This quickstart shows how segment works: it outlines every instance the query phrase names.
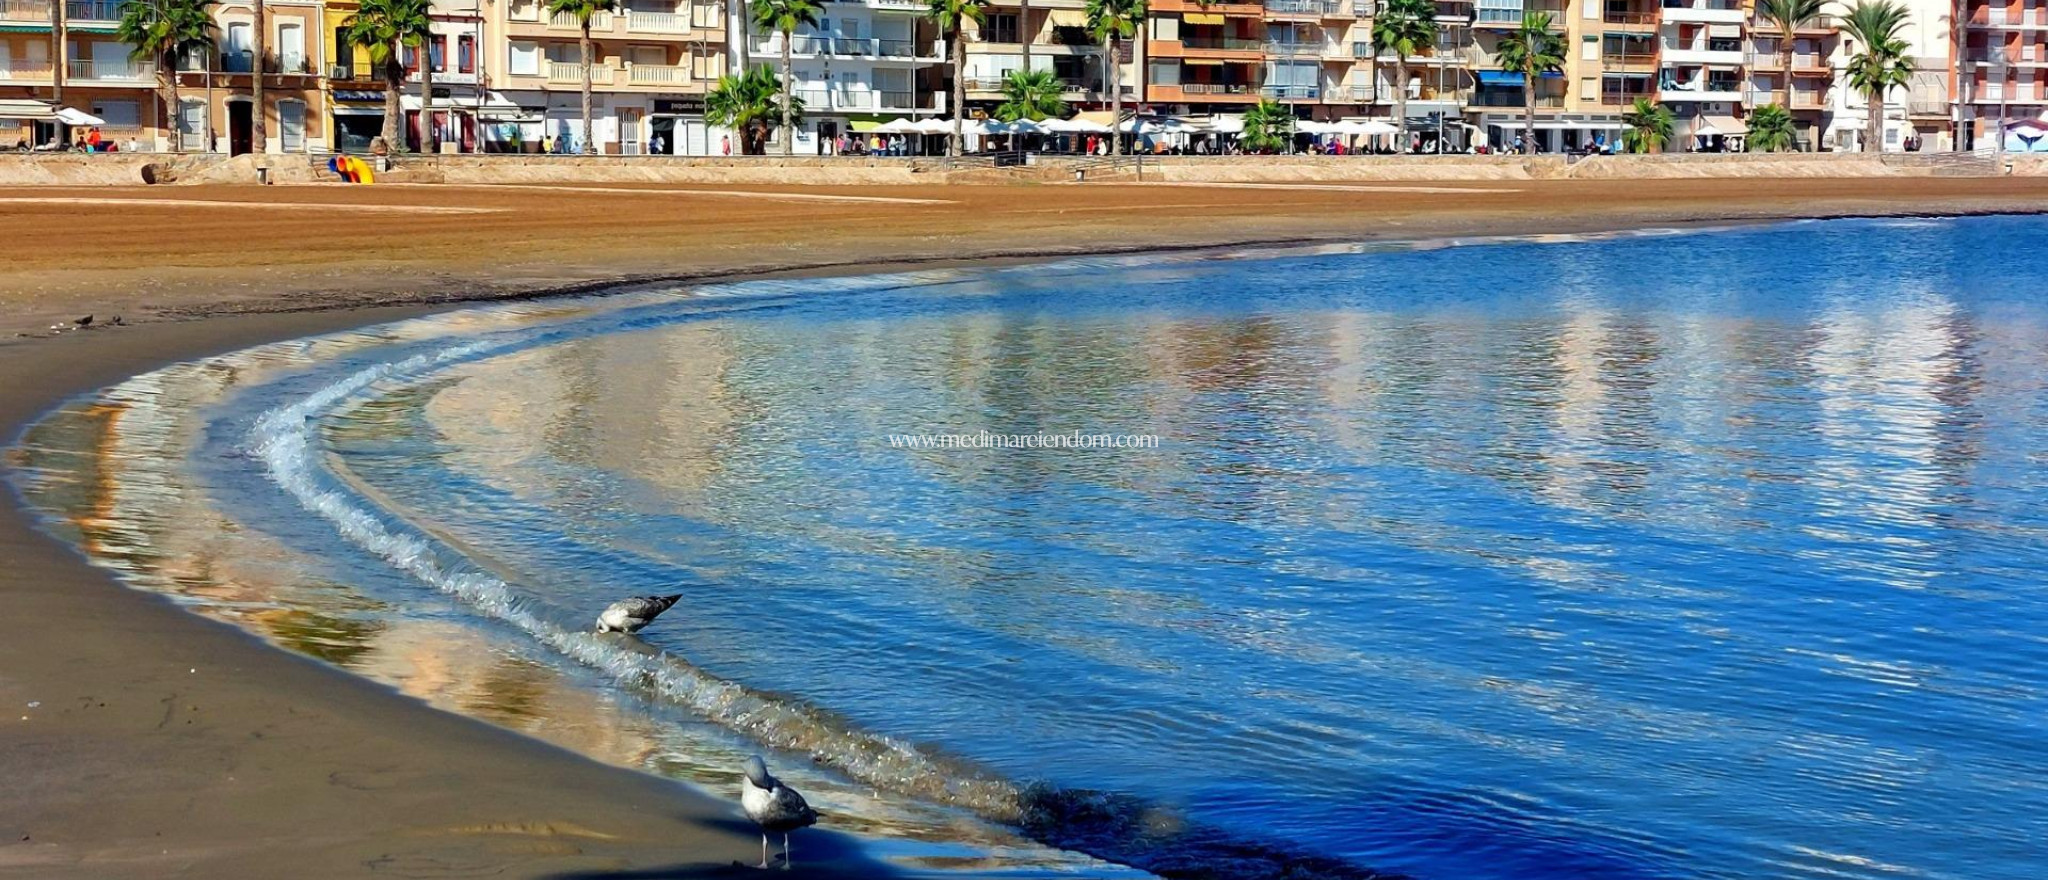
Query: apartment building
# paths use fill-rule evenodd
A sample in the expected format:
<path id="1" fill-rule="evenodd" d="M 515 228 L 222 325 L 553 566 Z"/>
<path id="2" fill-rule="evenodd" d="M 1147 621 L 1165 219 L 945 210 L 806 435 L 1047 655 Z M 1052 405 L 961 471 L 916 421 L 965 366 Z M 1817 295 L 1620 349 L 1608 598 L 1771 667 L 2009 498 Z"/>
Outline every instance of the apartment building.
<path id="1" fill-rule="evenodd" d="M 789 38 L 795 94 L 804 102 L 804 124 L 796 133 L 791 152 L 813 155 L 829 152 L 840 135 L 865 131 L 892 119 L 933 115 L 943 111 L 947 45 L 925 13 L 926 5 L 918 0 L 843 0 L 827 3 L 816 27 L 804 27 Z M 748 48 L 754 64 L 781 62 L 784 36 L 755 34 Z M 780 130 L 772 136 L 770 152 L 780 151 Z"/>
<path id="2" fill-rule="evenodd" d="M 1948 81 L 1955 94 L 1957 139 L 1960 149 L 1992 150 L 2000 136 L 2000 119 L 2009 123 L 2048 118 L 2048 0 L 1960 0 L 1957 6 L 1960 18 L 1953 46 L 1957 60 Z M 2039 137 L 2039 127 L 2018 129 L 2006 128 L 2002 147 L 2009 152 L 2048 152 L 2048 138 Z"/>
<path id="3" fill-rule="evenodd" d="M 970 113 L 987 113 L 1003 100 L 1001 83 L 1012 72 L 1025 69 L 1051 72 L 1062 84 L 1062 99 L 1079 110 L 1098 110 L 1110 105 L 1105 50 L 1088 31 L 1084 0 L 996 0 L 985 21 L 966 30 L 965 99 Z M 1124 80 L 1127 96 L 1136 96 L 1136 79 Z"/>
<path id="4" fill-rule="evenodd" d="M 1792 115 L 1798 144 L 1808 151 L 1821 143 L 1832 118 L 1830 103 L 1834 98 L 1837 81 L 1836 60 L 1842 58 L 1840 30 L 1832 15 L 1785 33 L 1776 23 L 1753 13 L 1749 25 L 1746 65 L 1749 75 L 1745 103 L 1748 110 L 1771 104 L 1783 104 Z M 1791 51 L 1789 64 L 1784 53 L 1789 42 Z"/>
<path id="5" fill-rule="evenodd" d="M 1198 115 L 1242 112 L 1247 106 L 1266 99 L 1289 105 L 1300 119 L 1336 119 L 1368 114 L 1378 102 L 1391 101 L 1393 83 L 1375 79 L 1369 26 L 1374 9 L 1372 0 L 1271 0 L 1261 3 L 1158 0 L 1150 5 L 1143 43 L 1133 54 L 1124 82 L 1139 83 L 1142 100 L 1153 112 Z M 1419 90 L 1428 77 L 1411 77 Z"/>
<path id="6" fill-rule="evenodd" d="M 728 69 L 725 3 L 696 0 L 624 0 L 620 13 L 601 13 L 592 20 L 593 139 L 595 152 L 606 154 L 642 154 L 659 142 L 663 154 L 710 155 L 719 152 L 717 140 L 704 118 L 705 96 Z M 479 115 L 498 129 L 491 141 L 535 152 L 547 138 L 553 140 L 561 151 L 578 152 L 582 147 L 580 27 L 573 15 L 550 15 L 541 0 L 507 0 L 504 18 L 494 22 L 492 44 L 504 47 L 486 58 L 487 102 L 497 108 Z"/>
<path id="7" fill-rule="evenodd" d="M 1891 152 L 1908 150 L 1933 151 L 1954 149 L 1955 112 L 1951 87 L 1955 10 L 1950 0 L 1905 0 L 1909 19 L 1901 35 L 1916 72 L 1906 88 L 1891 90 L 1876 111 L 1883 115 L 1883 151 Z M 1852 36 L 1843 32 L 1835 38 L 1836 49 L 1830 63 L 1835 87 L 1830 90 L 1822 147 L 1839 151 L 1862 151 L 1871 107 L 1865 95 L 1848 85 L 1845 74 L 1850 59 L 1862 48 Z"/>
<path id="8" fill-rule="evenodd" d="M 113 38 L 120 12 L 116 0 L 0 0 L 0 120 L 0 136 L 9 148 L 18 142 L 43 144 L 58 136 L 59 112 L 67 108 L 102 118 L 102 134 L 123 143 L 132 139 L 153 147 L 163 108 L 156 96 L 157 71 L 154 63 L 130 59 L 131 46 Z"/>

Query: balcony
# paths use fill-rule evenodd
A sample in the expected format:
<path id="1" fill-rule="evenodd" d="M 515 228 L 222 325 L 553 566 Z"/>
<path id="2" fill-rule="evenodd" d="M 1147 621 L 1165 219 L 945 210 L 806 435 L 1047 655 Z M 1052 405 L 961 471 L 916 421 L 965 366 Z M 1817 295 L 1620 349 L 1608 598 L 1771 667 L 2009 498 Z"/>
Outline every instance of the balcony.
<path id="1" fill-rule="evenodd" d="M 48 83 L 54 80 L 54 67 L 47 62 L 33 62 L 21 59 L 14 59 L 0 65 L 0 83 Z"/>
<path id="2" fill-rule="evenodd" d="M 936 47 L 927 47 L 921 55 L 917 43 L 911 40 L 866 38 L 833 38 L 810 36 L 794 36 L 789 43 L 792 55 L 809 57 L 822 56 L 866 58 L 910 59 L 922 57 L 935 57 Z M 782 43 L 780 38 L 758 43 L 754 49 L 756 54 L 764 54 L 770 57 L 779 57 L 782 50 Z"/>
<path id="3" fill-rule="evenodd" d="M 630 85 L 659 86 L 684 86 L 693 83 L 691 67 L 683 65 L 666 65 L 632 64 L 626 70 L 627 75 L 626 82 Z"/>
<path id="4" fill-rule="evenodd" d="M 908 112 L 935 109 L 931 106 L 920 106 L 915 92 L 903 90 L 831 89 L 797 89 L 792 93 L 801 100 L 806 113 L 849 111 L 858 112 L 885 111 Z"/>
<path id="5" fill-rule="evenodd" d="M 76 23 L 97 22 L 118 22 L 122 14 L 122 7 L 126 5 L 125 0 L 69 0 L 66 4 L 66 13 L 67 21 Z"/>
<path id="6" fill-rule="evenodd" d="M 1266 0 L 1264 7 L 1268 16 L 1281 17 L 1338 17 L 1345 14 L 1343 0 Z"/>
<path id="7" fill-rule="evenodd" d="M 120 84 L 153 84 L 156 76 L 156 66 L 150 62 L 124 59 L 118 60 L 99 60 L 73 59 L 67 65 L 67 82 L 81 84 L 99 83 Z"/>
<path id="8" fill-rule="evenodd" d="M 560 30 L 582 31 L 582 24 L 576 15 L 566 12 L 552 14 L 547 23 L 549 28 Z M 613 12 L 598 12 L 591 17 L 589 24 L 592 31 L 609 33 L 613 26 Z"/>
<path id="9" fill-rule="evenodd" d="M 1246 83 L 1183 83 L 1178 85 L 1155 85 L 1147 88 L 1147 100 L 1159 102 L 1186 102 L 1207 103 L 1211 102 L 1248 103 L 1258 101 L 1259 91 L 1257 85 Z"/>
<path id="10" fill-rule="evenodd" d="M 1723 67 L 1739 67 L 1747 62 L 1746 54 L 1738 47 L 1725 49 L 1706 48 L 1709 44 L 1703 40 L 1687 46 L 1677 46 L 1666 43 L 1661 50 L 1661 62 L 1670 65 L 1711 65 Z"/>
<path id="11" fill-rule="evenodd" d="M 1791 103 L 1789 109 L 1795 110 L 1815 110 L 1826 109 L 1825 94 L 1810 90 L 1794 89 L 1790 99 Z M 1760 89 L 1752 88 L 1746 93 L 1748 106 L 1753 108 L 1777 103 L 1781 95 L 1777 89 Z"/>
<path id="12" fill-rule="evenodd" d="M 1708 102 L 1739 103 L 1743 98 L 1743 93 L 1738 83 L 1732 82 L 1717 82 L 1691 85 L 1679 84 L 1664 84 L 1659 88 L 1657 96 L 1660 102 Z"/>
<path id="13" fill-rule="evenodd" d="M 581 63 L 571 62 L 549 61 L 546 66 L 547 81 L 552 84 L 581 85 L 583 70 Z M 610 85 L 613 81 L 614 68 L 594 62 L 591 68 L 591 82 L 595 85 Z"/>
<path id="14" fill-rule="evenodd" d="M 1269 40 L 1263 44 L 1262 50 L 1267 56 L 1312 58 L 1322 56 L 1326 46 L 1321 43 L 1282 41 Z"/>
<path id="15" fill-rule="evenodd" d="M 1183 49 L 1201 51 L 1222 51 L 1265 52 L 1267 43 L 1259 40 L 1235 37 L 1185 36 L 1178 42 Z"/>
<path id="16" fill-rule="evenodd" d="M 1275 100 L 1311 100 L 1316 99 L 1320 96 L 1321 90 L 1318 86 L 1295 85 L 1263 87 L 1260 91 L 1262 97 Z"/>
<path id="17" fill-rule="evenodd" d="M 687 12 L 660 12 L 629 9 L 625 11 L 627 33 L 636 34 L 685 34 L 693 29 L 692 15 Z"/>
<path id="18" fill-rule="evenodd" d="M 1494 107 L 1521 108 L 1526 106 L 1524 97 L 1519 93 L 1519 88 L 1515 91 L 1491 90 L 1482 89 L 1474 93 L 1468 102 L 1469 107 Z M 1564 107 L 1564 97 L 1560 95 L 1538 95 L 1533 105 L 1540 109 L 1558 109 Z"/>
<path id="19" fill-rule="evenodd" d="M 0 0 L 0 21 L 48 25 L 52 23 L 54 6 L 49 0 Z"/>
<path id="20" fill-rule="evenodd" d="M 2048 29 L 2048 8 L 2037 7 L 2031 10 L 2010 11 L 2004 4 L 1992 5 L 1979 5 L 1971 11 L 1969 25 L 1975 29 L 2030 30 Z M 2033 15 L 2026 15 L 2026 11 L 2032 11 Z"/>
<path id="21" fill-rule="evenodd" d="M 1663 0 L 1661 11 L 1662 19 L 1667 22 L 1710 23 L 1744 23 L 1747 17 L 1738 0 Z"/>

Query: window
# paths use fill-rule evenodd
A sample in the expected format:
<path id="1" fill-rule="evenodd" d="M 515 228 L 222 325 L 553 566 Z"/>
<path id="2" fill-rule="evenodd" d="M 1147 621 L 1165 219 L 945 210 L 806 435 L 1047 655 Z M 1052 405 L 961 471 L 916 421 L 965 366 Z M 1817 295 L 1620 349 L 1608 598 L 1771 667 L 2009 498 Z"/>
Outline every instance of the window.
<path id="1" fill-rule="evenodd" d="M 282 72 L 289 73 L 304 72 L 306 62 L 304 32 L 302 24 L 294 22 L 280 22 L 278 26 L 278 56 Z"/>
<path id="2" fill-rule="evenodd" d="M 475 37 L 471 35 L 460 35 L 457 42 L 458 50 L 458 69 L 459 73 L 472 74 L 476 72 L 476 51 Z"/>
<path id="3" fill-rule="evenodd" d="M 347 69 L 351 77 L 353 73 L 353 55 L 356 47 L 347 39 L 347 27 L 337 27 L 334 34 L 335 56 L 334 64 L 338 67 Z"/>
<path id="4" fill-rule="evenodd" d="M 1014 13 L 993 13 L 988 15 L 981 29 L 982 41 L 992 43 L 1020 43 L 1019 24 L 1019 16 Z"/>
<path id="5" fill-rule="evenodd" d="M 205 132 L 206 126 L 206 105 L 203 100 L 194 98 L 182 99 L 178 121 L 179 137 L 185 150 L 203 150 L 207 148 Z"/>
<path id="6" fill-rule="evenodd" d="M 94 100 L 91 105 L 92 114 L 101 118 L 107 128 L 135 128 L 140 126 L 140 106 L 138 101 L 110 100 Z"/>
<path id="7" fill-rule="evenodd" d="M 722 56 L 714 49 L 706 47 L 692 47 L 691 54 L 692 78 L 700 80 L 716 80 L 722 75 L 724 66 Z"/>
<path id="8" fill-rule="evenodd" d="M 532 76 L 541 75 L 540 62 L 541 54 L 538 45 L 530 42 L 512 42 L 509 46 L 509 72 L 514 75 L 525 75 Z"/>
<path id="9" fill-rule="evenodd" d="M 281 134 L 281 148 L 285 153 L 303 152 L 305 148 L 306 103 L 296 100 L 283 100 L 278 102 Z"/>
<path id="10" fill-rule="evenodd" d="M 446 57 L 447 41 L 445 35 L 433 35 L 430 41 L 429 52 L 429 59 L 433 72 L 437 73 L 446 72 Z"/>

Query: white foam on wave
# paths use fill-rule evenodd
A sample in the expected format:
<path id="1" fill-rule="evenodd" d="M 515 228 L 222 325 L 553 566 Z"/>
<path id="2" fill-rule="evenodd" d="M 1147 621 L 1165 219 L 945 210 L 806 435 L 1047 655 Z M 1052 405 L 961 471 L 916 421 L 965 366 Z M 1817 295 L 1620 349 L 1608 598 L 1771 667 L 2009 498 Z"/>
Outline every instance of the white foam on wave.
<path id="1" fill-rule="evenodd" d="M 629 685 L 644 687 L 711 720 L 775 748 L 802 753 L 863 783 L 964 808 L 1002 821 L 1016 820 L 1021 792 L 1014 785 L 965 765 L 938 758 L 896 739 L 856 729 L 823 711 L 712 676 L 672 655 L 628 648 L 614 639 L 562 626 L 523 600 L 509 583 L 483 572 L 442 563 L 446 556 L 460 556 L 432 539 L 378 516 L 367 501 L 337 485 L 323 485 L 322 474 L 338 485 L 341 478 L 326 469 L 317 438 L 320 420 L 345 402 L 385 382 L 414 382 L 444 366 L 490 353 L 502 344 L 478 341 L 363 369 L 300 399 L 264 412 L 249 432 L 250 449 L 263 463 L 267 476 L 306 509 L 331 523 L 345 540 L 385 560 L 396 569 L 494 619 L 518 628 L 557 653 Z"/>

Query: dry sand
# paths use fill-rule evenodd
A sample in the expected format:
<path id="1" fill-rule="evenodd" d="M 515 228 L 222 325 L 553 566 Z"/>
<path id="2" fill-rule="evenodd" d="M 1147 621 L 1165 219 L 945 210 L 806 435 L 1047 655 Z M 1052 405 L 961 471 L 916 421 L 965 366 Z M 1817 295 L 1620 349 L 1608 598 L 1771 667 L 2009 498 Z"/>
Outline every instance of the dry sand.
<path id="1" fill-rule="evenodd" d="M 2048 179 L 1916 179 L 1769 181 L 1526 181 L 1419 188 L 1336 185 L 1304 189 L 1180 186 L 891 187 L 800 191 L 930 202 L 748 197 L 642 188 L 329 187 L 0 190 L 5 260 L 0 271 L 0 421 L 8 433 L 63 398 L 178 359 L 416 313 L 441 302 L 576 289 L 622 280 L 1243 243 L 1570 231 L 1792 216 L 2038 211 L 2048 206 Z M 650 776 L 598 764 L 480 722 L 455 717 L 122 587 L 40 534 L 11 503 L 0 507 L 0 826 L 0 875 L 31 877 L 638 877 L 751 875 L 730 862 L 756 857 L 756 841 L 727 805 Z M 845 841 L 814 833 L 801 846 L 830 877 L 877 873 Z M 40 336 L 54 323 L 87 313 L 125 316 L 130 326 Z"/>

